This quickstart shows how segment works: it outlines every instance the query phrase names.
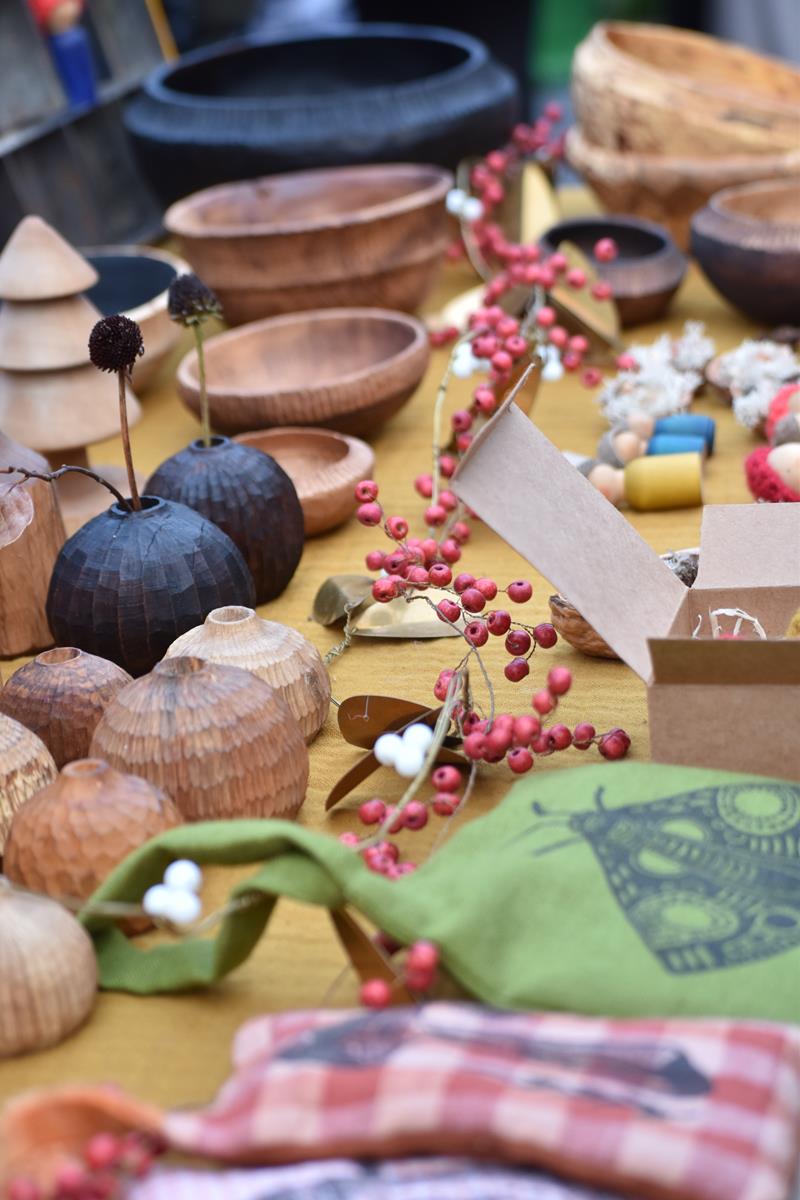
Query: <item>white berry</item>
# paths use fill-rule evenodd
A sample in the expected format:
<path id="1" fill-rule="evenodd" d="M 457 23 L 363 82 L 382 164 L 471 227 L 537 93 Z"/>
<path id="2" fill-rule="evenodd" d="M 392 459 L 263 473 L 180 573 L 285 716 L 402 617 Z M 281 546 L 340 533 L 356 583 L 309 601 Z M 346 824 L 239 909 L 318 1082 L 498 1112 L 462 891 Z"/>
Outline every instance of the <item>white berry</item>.
<path id="1" fill-rule="evenodd" d="M 422 767 L 424 759 L 424 754 L 418 746 L 409 746 L 404 744 L 395 759 L 394 766 L 397 773 L 403 777 L 412 778 L 418 774 Z"/>
<path id="2" fill-rule="evenodd" d="M 164 883 L 168 888 L 195 893 L 200 891 L 202 884 L 202 871 L 196 863 L 187 859 L 181 859 L 175 861 L 168 866 L 164 874 Z"/>
<path id="3" fill-rule="evenodd" d="M 446 210 L 452 215 L 460 215 L 462 211 L 464 203 L 468 198 L 465 192 L 461 189 L 456 187 L 451 189 L 447 194 L 445 202 Z"/>
<path id="4" fill-rule="evenodd" d="M 461 208 L 461 215 L 464 220 L 471 223 L 478 220 L 483 216 L 484 210 L 483 205 L 480 199 L 476 197 L 468 196 L 464 201 Z"/>
<path id="5" fill-rule="evenodd" d="M 167 911 L 164 915 L 171 923 L 177 926 L 186 926 L 191 924 L 199 918 L 202 912 L 202 905 L 198 896 L 190 892 L 171 889 L 166 889 L 168 893 L 168 906 Z"/>
<path id="6" fill-rule="evenodd" d="M 417 723 L 408 727 L 403 734 L 403 740 L 404 746 L 410 746 L 415 747 L 423 753 L 427 750 L 433 740 L 434 735 L 432 730 L 428 725 Z"/>
<path id="7" fill-rule="evenodd" d="M 170 897 L 170 889 L 162 884 L 158 884 L 147 889 L 142 900 L 142 907 L 149 916 L 156 918 L 165 918 L 168 912 Z"/>
<path id="8" fill-rule="evenodd" d="M 373 747 L 373 752 L 378 762 L 383 765 L 394 766 L 396 757 L 402 747 L 402 739 L 397 734 L 389 733 L 380 736 L 376 741 Z"/>
<path id="9" fill-rule="evenodd" d="M 456 357 L 453 362 L 451 367 L 452 373 L 456 378 L 467 379 L 473 374 L 475 367 L 475 359 L 470 355 L 470 357 Z"/>

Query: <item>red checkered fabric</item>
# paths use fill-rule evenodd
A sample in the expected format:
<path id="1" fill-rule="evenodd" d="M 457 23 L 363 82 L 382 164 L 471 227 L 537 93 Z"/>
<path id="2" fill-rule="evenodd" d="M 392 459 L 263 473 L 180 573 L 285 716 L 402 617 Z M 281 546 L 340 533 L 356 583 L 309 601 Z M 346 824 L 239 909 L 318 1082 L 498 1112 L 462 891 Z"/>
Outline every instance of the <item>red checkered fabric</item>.
<path id="1" fill-rule="evenodd" d="M 791 1026 L 718 1020 L 606 1020 L 565 1015 L 504 1013 L 469 1004 L 432 1004 L 381 1011 L 319 1011 L 264 1017 L 244 1025 L 234 1044 L 234 1073 L 209 1109 L 198 1113 L 170 1113 L 166 1119 L 166 1133 L 176 1148 L 237 1164 L 282 1163 L 328 1157 L 385 1158 L 424 1154 L 464 1155 L 538 1167 L 587 1185 L 656 1200 L 786 1200 L 797 1164 L 800 1133 L 800 1030 Z"/>

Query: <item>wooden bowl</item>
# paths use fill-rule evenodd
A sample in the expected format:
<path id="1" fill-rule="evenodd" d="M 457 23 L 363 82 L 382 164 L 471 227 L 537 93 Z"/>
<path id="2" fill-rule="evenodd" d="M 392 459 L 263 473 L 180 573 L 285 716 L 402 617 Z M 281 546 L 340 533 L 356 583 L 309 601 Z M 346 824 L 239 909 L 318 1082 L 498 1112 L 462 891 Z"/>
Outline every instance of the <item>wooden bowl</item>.
<path id="1" fill-rule="evenodd" d="M 607 149 L 652 155 L 712 157 L 746 154 L 772 154 L 797 148 L 800 117 L 800 72 L 788 64 L 709 36 L 682 29 L 638 23 L 599 22 L 577 49 L 572 64 L 572 94 L 576 116 L 588 140 Z"/>
<path id="2" fill-rule="evenodd" d="M 420 382 L 430 357 L 426 328 L 412 316 L 380 310 L 351 308 L 292 314 L 257 322 L 210 339 L 205 348 L 207 387 L 213 425 L 221 432 L 235 433 L 277 425 L 320 425 L 359 435 L 369 433 L 403 406 Z M 181 397 L 192 412 L 199 413 L 199 389 L 196 350 L 182 359 L 176 380 Z"/>
<path id="3" fill-rule="evenodd" d="M 105 315 L 122 313 L 138 323 L 142 331 L 146 354 L 133 366 L 132 385 L 135 390 L 141 390 L 149 385 L 181 337 L 181 326 L 170 319 L 167 309 L 168 288 L 177 276 L 190 271 L 189 265 L 179 257 L 166 251 L 135 245 L 95 246 L 85 251 L 86 257 L 99 276 L 99 280 L 88 293 L 89 300 Z"/>
<path id="4" fill-rule="evenodd" d="M 449 172 L 431 165 L 391 164 L 298 172 L 218 186 L 197 193 L 171 206 L 164 217 L 167 229 L 179 238 L 182 251 L 196 272 L 218 294 L 228 324 L 238 324 L 276 314 L 329 307 L 374 306 L 414 312 L 433 284 L 449 236 L 444 200 L 453 180 Z"/>
<path id="5" fill-rule="evenodd" d="M 623 326 L 628 327 L 655 320 L 663 314 L 683 279 L 688 265 L 686 258 L 676 246 L 665 228 L 653 222 L 626 216 L 607 216 L 578 218 L 561 222 L 547 230 L 540 240 L 548 255 L 554 253 L 563 241 L 576 245 L 593 264 L 599 276 L 611 284 L 615 303 Z M 618 257 L 611 263 L 598 263 L 593 258 L 593 248 L 598 239 L 612 237 L 618 246 Z"/>
<path id="6" fill-rule="evenodd" d="M 567 134 L 566 148 L 569 161 L 610 211 L 643 217 L 660 222 L 669 230 L 678 246 L 685 251 L 689 243 L 689 223 L 692 215 L 706 204 L 712 195 L 724 188 L 764 179 L 793 177 L 800 171 L 800 149 L 786 152 L 717 157 L 684 158 L 650 155 L 607 149 L 591 142 L 580 127 L 574 126 Z"/>
<path id="7" fill-rule="evenodd" d="M 353 489 L 360 480 L 371 477 L 375 459 L 372 449 L 364 441 L 328 429 L 289 426 L 281 428 L 250 432 L 236 436 L 235 441 L 254 447 L 275 459 L 292 480 L 303 510 L 306 537 L 322 533 L 341 525 L 353 514 L 357 505 Z"/>
<path id="8" fill-rule="evenodd" d="M 727 188 L 713 195 L 706 206 L 691 219 L 691 251 L 709 280 L 731 304 L 753 320 L 769 325 L 780 325 L 797 319 L 800 312 L 800 179 L 800 175 L 792 179 L 770 180 Z"/>

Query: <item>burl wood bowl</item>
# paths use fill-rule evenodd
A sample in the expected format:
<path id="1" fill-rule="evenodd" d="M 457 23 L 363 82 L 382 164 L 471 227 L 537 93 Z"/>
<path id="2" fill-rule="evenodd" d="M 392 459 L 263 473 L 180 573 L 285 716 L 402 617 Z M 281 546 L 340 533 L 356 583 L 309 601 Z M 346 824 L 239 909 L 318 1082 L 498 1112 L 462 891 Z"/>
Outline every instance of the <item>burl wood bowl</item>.
<path id="1" fill-rule="evenodd" d="M 706 204 L 712 195 L 722 189 L 759 180 L 789 178 L 800 173 L 800 148 L 788 151 L 713 157 L 680 157 L 613 150 L 594 144 L 580 127 L 574 126 L 567 132 L 566 149 L 568 160 L 609 211 L 658 221 L 668 229 L 677 245 L 684 250 L 688 249 L 690 233 L 689 225 L 692 215 Z"/>
<path id="2" fill-rule="evenodd" d="M 794 178 L 782 180 L 769 180 L 727 188 L 713 195 L 706 206 L 694 215 L 691 222 L 691 251 L 709 280 L 725 299 L 751 319 L 771 326 L 797 320 L 800 315 L 800 175 Z M 798 117 L 798 137 L 800 141 L 800 121 Z"/>
<path id="3" fill-rule="evenodd" d="M 650 155 L 713 157 L 746 154 L 771 154 L 797 148 L 800 117 L 800 72 L 789 64 L 706 35 L 672 27 L 623 22 L 599 22 L 577 48 L 572 64 L 572 96 L 576 117 L 588 141 L 607 149 Z"/>
<path id="4" fill-rule="evenodd" d="M 581 217 L 563 221 L 551 227 L 541 238 L 541 244 L 548 254 L 554 253 L 562 242 L 567 241 L 577 246 L 592 263 L 600 277 L 612 286 L 614 300 L 623 326 L 629 327 L 655 320 L 664 313 L 684 277 L 688 265 L 686 257 L 676 246 L 667 230 L 654 222 L 627 216 Z M 612 263 L 596 262 L 593 258 L 593 248 L 598 239 L 612 237 L 618 246 L 618 256 Z"/>
<path id="5" fill-rule="evenodd" d="M 220 335 L 206 342 L 205 353 L 208 396 L 213 426 L 224 433 L 237 433 L 274 426 L 326 426 L 347 434 L 368 435 L 403 406 L 419 384 L 429 360 L 428 333 L 421 322 L 403 313 L 354 308 L 323 310 L 271 318 Z M 199 383 L 196 351 L 191 351 L 178 366 L 177 385 L 182 400 L 195 413 L 199 413 Z"/>
<path id="6" fill-rule="evenodd" d="M 449 172 L 431 165 L 392 164 L 305 171 L 222 185 L 201 191 L 171 206 L 164 217 L 167 229 L 178 237 L 182 251 L 196 272 L 219 296 L 227 322 L 234 325 L 277 314 L 329 307 L 374 306 L 415 312 L 431 288 L 449 238 L 444 199 L 453 181 Z"/>
<path id="7" fill-rule="evenodd" d="M 360 480 L 371 477 L 375 459 L 372 449 L 362 440 L 327 429 L 288 426 L 281 428 L 256 431 L 238 435 L 234 440 L 257 449 L 272 457 L 286 471 L 295 487 L 303 512 L 306 537 L 317 535 L 339 526 L 351 517 L 357 505 L 353 489 Z"/>

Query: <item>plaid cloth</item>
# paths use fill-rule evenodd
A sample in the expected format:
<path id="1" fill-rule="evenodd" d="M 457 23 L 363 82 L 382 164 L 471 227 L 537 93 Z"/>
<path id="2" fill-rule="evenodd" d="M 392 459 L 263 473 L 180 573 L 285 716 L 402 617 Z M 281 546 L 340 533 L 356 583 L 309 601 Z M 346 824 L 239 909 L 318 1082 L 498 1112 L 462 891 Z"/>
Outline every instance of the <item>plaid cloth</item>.
<path id="1" fill-rule="evenodd" d="M 528 1169 L 483 1164 L 463 1159 L 431 1158 L 400 1160 L 368 1165 L 345 1160 L 331 1160 L 288 1166 L 208 1173 L 184 1170 L 159 1170 L 130 1190 L 127 1200 L 616 1200 L 611 1194 L 563 1182 Z"/>
<path id="2" fill-rule="evenodd" d="M 566 1015 L 502 1013 L 471 1004 L 438 1004 L 381 1011 L 319 1011 L 263 1017 L 244 1025 L 234 1043 L 234 1073 L 209 1110 L 166 1115 L 165 1130 L 174 1148 L 235 1164 L 266 1164 L 335 1157 L 388 1158 L 426 1154 L 464 1155 L 533 1166 L 588 1185 L 657 1200 L 786 1200 L 797 1163 L 800 1132 L 800 1029 L 780 1025 L 712 1020 L 603 1020 Z"/>

